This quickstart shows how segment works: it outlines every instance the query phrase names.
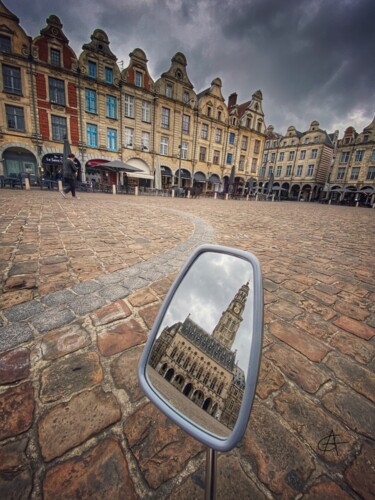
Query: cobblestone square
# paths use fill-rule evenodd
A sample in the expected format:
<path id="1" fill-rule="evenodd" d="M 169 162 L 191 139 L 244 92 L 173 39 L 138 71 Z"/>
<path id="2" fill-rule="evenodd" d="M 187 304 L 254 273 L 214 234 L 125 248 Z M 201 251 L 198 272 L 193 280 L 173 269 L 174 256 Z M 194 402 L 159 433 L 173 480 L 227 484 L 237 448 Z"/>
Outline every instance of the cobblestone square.
<path id="1" fill-rule="evenodd" d="M 264 348 L 256 398 L 245 437 L 236 449 L 219 457 L 218 498 L 373 498 L 375 494 L 375 279 L 374 274 L 375 210 L 301 202 L 255 202 L 81 193 L 79 200 L 64 199 L 55 192 L 0 189 L 0 498 L 9 498 L 203 498 L 205 459 L 205 448 L 177 428 L 149 403 L 139 389 L 135 370 L 148 332 L 166 293 L 181 266 L 198 245 L 211 242 L 253 252 L 261 262 L 264 280 L 265 300 Z"/>

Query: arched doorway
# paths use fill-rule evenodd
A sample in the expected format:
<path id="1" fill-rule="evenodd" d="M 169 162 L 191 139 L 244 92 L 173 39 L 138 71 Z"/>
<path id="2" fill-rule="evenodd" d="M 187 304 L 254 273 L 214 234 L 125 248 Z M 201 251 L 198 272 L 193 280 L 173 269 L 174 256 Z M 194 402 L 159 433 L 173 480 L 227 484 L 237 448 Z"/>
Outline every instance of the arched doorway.
<path id="1" fill-rule="evenodd" d="M 182 388 L 184 384 L 184 377 L 182 377 L 179 373 L 175 378 L 173 382 L 173 384 L 177 389 L 182 390 Z"/>
<path id="2" fill-rule="evenodd" d="M 154 175 L 150 174 L 150 169 L 145 161 L 140 158 L 130 158 L 124 162 L 128 164 L 137 168 L 141 170 L 140 172 L 128 172 L 127 174 L 129 181 L 129 186 L 133 188 L 137 186 L 141 191 L 151 187 L 151 183 L 154 179 Z"/>
<path id="3" fill-rule="evenodd" d="M 187 397 L 189 397 L 192 391 L 193 387 L 191 383 L 190 383 L 186 384 L 186 385 L 183 390 L 183 394 Z"/>
<path id="4" fill-rule="evenodd" d="M 198 390 L 196 390 L 193 395 L 192 400 L 195 403 L 199 406 L 202 407 L 202 405 L 204 401 L 204 395 L 202 391 Z"/>
<path id="5" fill-rule="evenodd" d="M 173 379 L 174 374 L 174 370 L 175 369 L 171 368 L 166 372 L 165 378 L 167 381 L 171 381 L 172 377 Z"/>
<path id="6" fill-rule="evenodd" d="M 208 412 L 210 408 L 212 401 L 212 399 L 210 398 L 206 398 L 206 399 L 203 404 L 202 408 L 203 410 Z"/>
<path id="7" fill-rule="evenodd" d="M 191 173 L 186 169 L 182 168 L 180 176 L 181 180 L 181 186 L 182 188 L 189 187 L 191 183 Z M 175 173 L 174 181 L 174 185 L 178 187 L 179 171 L 181 169 L 177 169 Z"/>
<path id="8" fill-rule="evenodd" d="M 162 188 L 165 189 L 169 189 L 172 185 L 172 180 L 173 176 L 172 171 L 168 166 L 162 165 L 161 164 L 161 168 Z"/>
<path id="9" fill-rule="evenodd" d="M 24 178 L 29 177 L 31 184 L 36 184 L 38 179 L 37 164 L 37 160 L 34 154 L 25 148 L 19 147 L 9 147 L 2 153 L 3 161 L 4 177 Z"/>

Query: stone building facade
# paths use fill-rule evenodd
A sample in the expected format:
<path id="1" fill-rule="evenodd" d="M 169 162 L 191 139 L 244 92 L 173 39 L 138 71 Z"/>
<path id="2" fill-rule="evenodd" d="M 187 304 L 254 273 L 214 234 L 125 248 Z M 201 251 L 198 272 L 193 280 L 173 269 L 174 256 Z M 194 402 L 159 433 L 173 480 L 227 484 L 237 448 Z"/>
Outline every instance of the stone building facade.
<path id="1" fill-rule="evenodd" d="M 245 386 L 245 375 L 242 369 L 236 362 L 236 353 L 232 349 L 238 330 L 243 319 L 243 313 L 249 291 L 249 283 L 242 286 L 221 316 L 212 333 L 208 333 L 193 321 L 189 316 L 182 322 L 178 322 L 169 327 L 164 328 L 157 340 L 150 356 L 150 365 L 179 391 L 189 399 L 228 428 L 232 429 L 236 423 L 243 397 Z"/>
<path id="2" fill-rule="evenodd" d="M 116 55 L 111 51 L 109 37 L 103 30 L 96 28 L 78 56 L 71 48 L 60 19 L 54 15 L 49 16 L 39 35 L 33 38 L 25 33 L 18 18 L 0 1 L 0 141 L 1 175 L 29 174 L 34 179 L 46 174 L 53 175 L 62 163 L 64 136 L 82 165 L 83 177 L 113 184 L 122 182 L 122 175 L 98 172 L 97 165 L 106 161 L 119 159 L 140 169 L 138 174 L 129 174 L 131 183 L 143 187 L 153 187 L 155 171 L 160 168 L 163 188 L 179 185 L 189 187 L 196 185 L 202 190 L 219 191 L 227 184 L 232 167 L 236 169 L 237 184 L 244 185 L 250 173 L 250 167 L 260 161 L 264 142 L 265 124 L 261 107 L 262 95 L 258 90 L 244 108 L 232 102 L 227 105 L 221 91 L 222 84 L 220 78 L 215 78 L 208 89 L 197 94 L 187 72 L 187 60 L 181 52 L 173 56 L 170 67 L 155 82 L 148 71 L 146 54 L 138 47 L 130 53 L 128 66 L 121 70 Z"/>
<path id="3" fill-rule="evenodd" d="M 320 129 L 318 121 L 313 121 L 307 131 L 299 132 L 293 126 L 289 127 L 286 134 L 282 135 L 275 132 L 272 126 L 267 127 L 265 146 L 261 167 L 259 173 L 259 185 L 266 193 L 272 191 L 281 197 L 307 201 L 313 201 L 321 198 L 331 167 L 334 149 L 334 144 L 331 136 L 325 131 Z"/>
<path id="4" fill-rule="evenodd" d="M 339 201 L 358 204 L 371 205 L 375 202 L 375 116 L 373 120 L 361 133 L 357 133 L 353 127 L 348 127 L 345 132 L 342 138 L 338 140 L 333 166 L 329 178 L 326 188 L 327 195 L 330 201 Z"/>

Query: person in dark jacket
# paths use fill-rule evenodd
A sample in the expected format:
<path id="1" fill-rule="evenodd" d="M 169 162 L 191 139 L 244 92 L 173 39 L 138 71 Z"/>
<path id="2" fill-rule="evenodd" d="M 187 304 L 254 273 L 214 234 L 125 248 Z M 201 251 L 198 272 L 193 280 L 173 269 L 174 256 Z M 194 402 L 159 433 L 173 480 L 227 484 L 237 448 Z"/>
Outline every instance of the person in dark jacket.
<path id="1" fill-rule="evenodd" d="M 75 190 L 76 184 L 76 179 L 77 167 L 74 161 L 75 155 L 70 153 L 64 163 L 63 170 L 63 176 L 65 183 L 69 185 L 59 193 L 65 198 L 67 197 L 65 195 L 71 191 L 73 198 L 77 198 Z"/>

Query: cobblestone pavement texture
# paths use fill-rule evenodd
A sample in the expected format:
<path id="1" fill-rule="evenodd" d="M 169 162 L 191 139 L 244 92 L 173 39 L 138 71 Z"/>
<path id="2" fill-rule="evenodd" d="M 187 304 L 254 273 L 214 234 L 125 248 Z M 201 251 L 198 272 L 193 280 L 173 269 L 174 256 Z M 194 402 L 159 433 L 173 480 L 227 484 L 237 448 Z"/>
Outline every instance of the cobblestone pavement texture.
<path id="1" fill-rule="evenodd" d="M 56 193 L 0 190 L 0 268 L 2 293 L 0 299 L 0 498 L 151 498 L 188 499 L 203 498 L 205 459 L 204 447 L 175 426 L 147 401 L 137 384 L 136 367 L 147 335 L 163 299 L 180 267 L 198 244 L 214 242 L 251 251 L 258 256 L 263 269 L 265 292 L 264 348 L 257 393 L 247 431 L 240 445 L 230 452 L 219 456 L 218 499 L 273 498 L 341 498 L 375 498 L 375 347 L 374 210 L 303 203 L 244 202 L 207 199 L 180 199 L 83 194 L 80 200 L 63 199 Z"/>

